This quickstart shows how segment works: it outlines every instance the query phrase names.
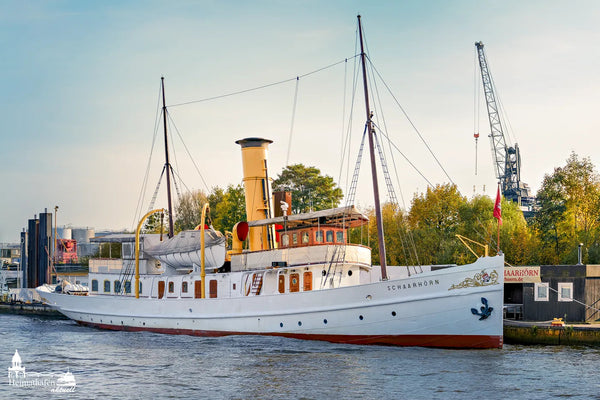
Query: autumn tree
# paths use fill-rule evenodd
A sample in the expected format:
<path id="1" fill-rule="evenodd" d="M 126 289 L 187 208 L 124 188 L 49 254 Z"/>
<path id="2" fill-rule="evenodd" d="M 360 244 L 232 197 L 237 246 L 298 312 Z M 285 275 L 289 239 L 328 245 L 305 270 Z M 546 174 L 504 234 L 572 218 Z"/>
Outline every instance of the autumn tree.
<path id="1" fill-rule="evenodd" d="M 600 262 L 600 180 L 589 158 L 580 159 L 573 152 L 568 159 L 565 166 L 556 168 L 553 173 L 545 176 L 541 187 L 537 194 L 539 209 L 535 218 L 535 224 L 543 249 L 543 262 L 556 264 L 561 263 L 577 263 L 577 243 L 583 243 L 586 253 L 584 262 Z"/>
<path id="2" fill-rule="evenodd" d="M 292 193 L 292 213 L 299 213 L 308 212 L 311 210 L 318 210 L 336 207 L 338 206 L 343 197 L 343 192 L 335 183 L 332 177 L 327 175 L 321 175 L 321 171 L 315 167 L 307 167 L 302 164 L 293 164 L 285 167 L 273 182 L 272 186 L 274 191 L 288 191 Z"/>
<path id="3" fill-rule="evenodd" d="M 459 245 L 455 237 L 460 225 L 460 209 L 466 202 L 466 198 L 459 193 L 456 185 L 447 184 L 441 185 L 437 184 L 434 188 L 428 187 L 426 194 L 415 195 L 412 201 L 412 205 L 408 216 L 408 220 L 417 248 L 425 250 L 419 253 L 421 264 L 452 263 Z"/>

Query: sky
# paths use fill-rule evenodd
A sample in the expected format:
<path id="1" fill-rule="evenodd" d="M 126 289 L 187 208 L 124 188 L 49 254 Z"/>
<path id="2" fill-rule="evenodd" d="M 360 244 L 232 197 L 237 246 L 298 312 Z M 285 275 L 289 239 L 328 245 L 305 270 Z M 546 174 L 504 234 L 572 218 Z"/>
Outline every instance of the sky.
<path id="1" fill-rule="evenodd" d="M 372 105 L 379 125 L 385 125 L 392 141 L 433 185 L 453 181 L 467 198 L 479 193 L 494 197 L 496 184 L 488 135 L 489 127 L 475 65 L 475 41 L 483 41 L 496 91 L 508 119 L 504 130 L 510 144 L 518 141 L 522 158 L 521 177 L 536 193 L 545 175 L 564 164 L 572 151 L 600 166 L 600 121 L 597 108 L 600 103 L 600 2 L 594 1 L 302 1 L 34 1 L 0 0 L 0 29 L 2 92 L 0 97 L 2 178 L 0 242 L 18 242 L 20 232 L 35 215 L 58 206 L 57 225 L 117 230 L 133 228 L 140 208 L 147 210 L 164 161 L 161 132 L 157 123 L 160 77 L 164 77 L 174 164 L 183 183 L 181 191 L 236 185 L 242 182 L 241 153 L 235 141 L 249 136 L 273 139 L 269 157 L 270 176 L 276 176 L 287 164 L 300 163 L 317 167 L 346 189 L 349 163 L 351 177 L 365 119 L 361 90 L 357 91 L 353 107 L 351 101 L 358 13 L 362 15 L 369 59 L 383 78 L 372 91 L 385 96 L 384 81 L 446 171 L 445 175 L 390 97 Z M 402 197 L 408 208 L 414 195 L 427 190 L 427 182 L 398 155 L 387 165 L 398 173 Z M 363 208 L 373 204 L 364 161 L 356 201 Z M 197 101 L 280 82 L 264 89 L 208 101 Z M 349 156 L 342 157 L 342 140 L 349 131 L 351 138 Z M 148 182 L 142 202 L 140 196 L 148 165 Z M 476 154 L 473 132 L 481 133 Z M 164 196 L 160 194 L 155 205 L 164 207 Z M 336 64 L 315 74 L 305 74 Z"/>

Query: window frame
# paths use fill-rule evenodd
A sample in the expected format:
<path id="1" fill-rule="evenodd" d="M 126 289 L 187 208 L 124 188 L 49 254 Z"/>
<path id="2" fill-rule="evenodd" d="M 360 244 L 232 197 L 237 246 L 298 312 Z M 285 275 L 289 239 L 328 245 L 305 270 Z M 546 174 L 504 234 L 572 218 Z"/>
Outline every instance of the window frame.
<path id="1" fill-rule="evenodd" d="M 557 289 L 558 295 L 558 302 L 571 302 L 574 300 L 573 297 L 573 282 L 559 282 L 558 285 Z M 570 297 L 563 297 L 563 289 L 568 289 L 569 291 Z"/>
<path id="2" fill-rule="evenodd" d="M 107 279 L 106 278 L 103 282 L 103 293 L 110 293 L 111 291 L 111 281 Z M 108 291 L 107 289 L 108 287 Z"/>
<path id="3" fill-rule="evenodd" d="M 539 282 L 534 284 L 534 301 L 549 301 L 549 282 Z M 539 289 L 542 287 L 546 288 L 546 295 L 545 297 L 539 296 Z"/>
<path id="4" fill-rule="evenodd" d="M 321 229 L 315 231 L 315 242 L 318 243 L 324 243 L 324 231 Z"/>
<path id="5" fill-rule="evenodd" d="M 335 239 L 334 231 L 332 230 L 327 230 L 325 233 L 325 242 L 328 243 L 334 243 Z"/>
<path id="6" fill-rule="evenodd" d="M 310 235 L 308 231 L 303 231 L 301 234 L 301 241 L 303 245 L 305 244 L 309 244 L 310 242 Z"/>

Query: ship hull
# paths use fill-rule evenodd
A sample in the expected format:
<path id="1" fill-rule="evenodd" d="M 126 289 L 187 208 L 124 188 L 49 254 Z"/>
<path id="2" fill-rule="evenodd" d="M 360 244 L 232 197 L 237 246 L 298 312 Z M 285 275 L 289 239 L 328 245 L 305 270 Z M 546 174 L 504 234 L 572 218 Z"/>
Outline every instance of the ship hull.
<path id="1" fill-rule="evenodd" d="M 503 348 L 503 335 L 497 335 L 381 335 L 347 335 L 313 334 L 273 333 L 240 332 L 224 331 L 210 331 L 164 328 L 146 328 L 123 326 L 118 326 L 77 321 L 81 325 L 93 328 L 108 330 L 128 331 L 132 332 L 147 331 L 161 334 L 198 336 L 205 337 L 217 337 L 237 335 L 250 335 L 277 336 L 302 340 L 313 340 L 356 345 L 380 345 L 448 348 L 475 349 Z"/>
<path id="2" fill-rule="evenodd" d="M 490 257 L 466 266 L 444 268 L 405 278 L 352 286 L 303 292 L 230 298 L 198 299 L 168 298 L 139 298 L 102 295 L 76 296 L 38 291 L 46 303 L 80 324 L 105 329 L 211 336 L 238 335 L 244 334 L 278 336 L 343 343 L 456 348 L 502 348 L 503 257 Z"/>

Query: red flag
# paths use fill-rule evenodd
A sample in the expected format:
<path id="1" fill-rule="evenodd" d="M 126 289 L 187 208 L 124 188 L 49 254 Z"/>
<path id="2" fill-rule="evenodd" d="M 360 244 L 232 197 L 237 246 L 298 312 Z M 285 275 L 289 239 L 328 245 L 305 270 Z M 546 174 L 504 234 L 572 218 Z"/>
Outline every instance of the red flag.
<path id="1" fill-rule="evenodd" d="M 500 185 L 498 185 L 497 195 L 493 212 L 493 216 L 498 219 L 498 224 L 502 226 L 501 206 L 501 202 Z"/>

